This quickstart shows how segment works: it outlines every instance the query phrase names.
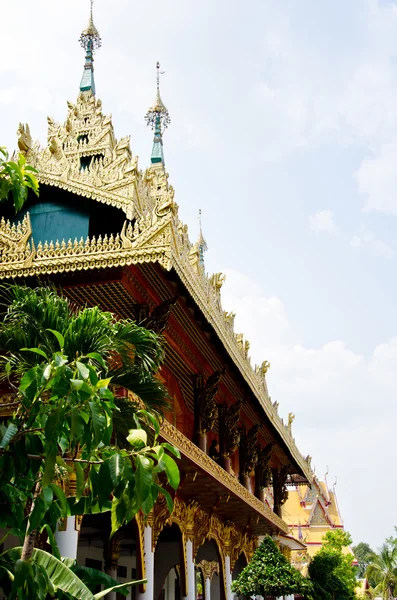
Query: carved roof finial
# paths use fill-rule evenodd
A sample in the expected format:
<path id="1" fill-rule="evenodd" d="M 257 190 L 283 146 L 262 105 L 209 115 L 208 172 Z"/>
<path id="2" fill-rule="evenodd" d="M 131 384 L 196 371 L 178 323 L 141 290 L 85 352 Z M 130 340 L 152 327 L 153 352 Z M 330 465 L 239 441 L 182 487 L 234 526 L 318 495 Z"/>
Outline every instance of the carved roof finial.
<path id="1" fill-rule="evenodd" d="M 201 266 L 204 266 L 204 254 L 208 249 L 208 247 L 203 235 L 202 228 L 202 219 L 201 221 L 202 212 L 200 208 L 199 210 L 199 236 L 197 244 L 199 249 L 199 262 Z"/>
<path id="2" fill-rule="evenodd" d="M 160 63 L 156 62 L 156 75 L 157 87 L 155 103 L 153 105 L 148 111 L 145 117 L 147 125 L 151 127 L 154 132 L 153 148 L 152 151 L 151 160 L 152 164 L 159 163 L 164 164 L 164 157 L 162 135 L 165 129 L 167 128 L 171 121 L 169 113 L 162 100 L 160 94 L 160 75 L 164 74 L 164 72 L 160 71 Z"/>
<path id="3" fill-rule="evenodd" d="M 93 64 L 94 60 L 93 55 L 101 46 L 102 42 L 98 31 L 94 24 L 93 17 L 93 0 L 90 0 L 91 5 L 90 10 L 90 15 L 87 28 L 83 30 L 79 39 L 81 46 L 85 49 L 86 53 L 83 75 L 80 84 L 80 91 L 83 92 L 91 91 L 94 96 L 95 94 L 94 69 Z"/>

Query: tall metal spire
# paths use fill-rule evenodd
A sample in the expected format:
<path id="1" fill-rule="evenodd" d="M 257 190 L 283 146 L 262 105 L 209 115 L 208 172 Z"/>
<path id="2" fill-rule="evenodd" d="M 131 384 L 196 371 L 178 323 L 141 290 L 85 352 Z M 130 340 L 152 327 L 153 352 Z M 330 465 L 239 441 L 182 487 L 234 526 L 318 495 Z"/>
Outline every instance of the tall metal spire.
<path id="1" fill-rule="evenodd" d="M 154 132 L 153 146 L 152 150 L 151 161 L 153 164 L 158 163 L 164 164 L 164 157 L 162 136 L 165 129 L 167 128 L 171 121 L 169 113 L 162 100 L 160 94 L 160 75 L 164 73 L 160 71 L 160 63 L 156 62 L 156 71 L 157 89 L 155 103 L 148 111 L 145 117 L 147 125 L 151 127 Z"/>
<path id="2" fill-rule="evenodd" d="M 208 247 L 203 235 L 202 228 L 202 223 L 201 218 L 202 212 L 200 208 L 199 210 L 199 238 L 197 243 L 199 251 L 199 263 L 203 268 L 204 266 L 204 254 L 208 249 Z"/>
<path id="3" fill-rule="evenodd" d="M 98 31 L 94 24 L 93 17 L 93 4 L 94 0 L 90 0 L 90 15 L 87 28 L 83 30 L 79 39 L 81 46 L 85 49 L 86 53 L 84 69 L 80 85 L 80 91 L 82 92 L 91 91 L 94 96 L 95 94 L 94 68 L 93 64 L 94 60 L 93 55 L 101 46 L 102 42 Z"/>

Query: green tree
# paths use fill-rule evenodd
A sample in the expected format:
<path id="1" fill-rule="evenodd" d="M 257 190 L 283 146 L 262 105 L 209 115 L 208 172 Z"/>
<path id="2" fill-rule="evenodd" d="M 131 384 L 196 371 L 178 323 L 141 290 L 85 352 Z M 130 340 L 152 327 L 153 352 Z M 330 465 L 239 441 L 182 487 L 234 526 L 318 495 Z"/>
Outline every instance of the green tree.
<path id="1" fill-rule="evenodd" d="M 80 309 L 69 300 L 50 287 L 38 287 L 33 289 L 25 286 L 0 286 L 0 316 L 2 320 L 0 328 L 0 350 L 6 350 L 0 358 L 0 379 L 21 378 L 28 370 L 42 361 L 43 355 L 36 352 L 27 352 L 25 348 L 39 348 L 44 354 L 51 356 L 59 349 L 58 340 L 52 333 L 53 329 L 63 335 L 65 355 L 69 357 L 97 353 L 106 364 L 107 372 L 112 381 L 112 387 L 122 387 L 131 391 L 138 396 L 148 410 L 160 414 L 167 406 L 167 390 L 154 375 L 160 367 L 164 357 L 164 353 L 160 336 L 139 326 L 130 319 L 116 320 L 111 313 L 103 311 L 97 307 Z M 115 417 L 120 428 L 125 439 L 128 431 L 127 424 L 134 417 L 131 402 L 116 398 L 119 410 Z"/>
<path id="2" fill-rule="evenodd" d="M 54 535 L 57 520 L 70 515 L 111 511 L 112 535 L 141 509 L 148 514 L 159 494 L 163 494 L 172 511 L 172 497 L 169 491 L 179 486 L 179 471 L 173 456 L 179 457 L 179 452 L 172 445 L 158 443 L 159 421 L 154 414 L 129 401 L 118 407 L 114 392 L 121 381 L 135 382 L 136 397 L 149 403 L 149 391 L 153 390 L 156 410 L 163 404 L 165 391 L 154 376 L 163 357 L 160 337 L 128 320 L 117 321 L 111 315 L 96 308 L 77 309 L 53 290 L 12 286 L 3 289 L 4 318 L 0 326 L 1 367 L 15 396 L 10 405 L 14 415 L 0 425 L 0 526 L 23 540 L 23 545 L 0 555 L 0 585 L 10 599 L 46 598 L 47 594 L 61 598 L 96 598 L 71 569 L 59 560 Z M 38 535 L 45 531 L 54 556 L 34 547 Z M 116 417 L 123 410 L 125 436 L 116 427 Z M 74 496 L 68 494 L 70 480 L 76 481 Z"/>
<path id="3" fill-rule="evenodd" d="M 352 548 L 353 552 L 358 562 L 357 573 L 357 578 L 364 578 L 366 575 L 366 570 L 370 562 L 370 558 L 373 556 L 374 552 L 372 548 L 366 542 L 361 542 Z M 371 581 L 370 585 L 374 585 Z"/>
<path id="4" fill-rule="evenodd" d="M 232 584 L 232 590 L 235 594 L 250 597 L 254 596 L 275 597 L 297 593 L 302 593 L 307 594 L 310 590 L 310 586 L 301 575 L 289 562 L 280 551 L 275 543 L 270 536 L 266 536 L 259 547 L 255 552 L 251 560 Z"/>
<path id="5" fill-rule="evenodd" d="M 342 530 L 328 531 L 323 539 L 324 541 L 322 548 L 314 557 L 309 565 L 308 573 L 314 589 L 314 597 L 317 600 L 353 600 L 355 597 L 356 579 L 355 569 L 352 564 L 353 558 L 352 554 L 343 554 L 343 549 L 351 544 L 351 538 L 350 534 Z"/>
<path id="6" fill-rule="evenodd" d="M 10 160 L 7 151 L 4 147 L 0 147 L 0 202 L 12 197 L 15 210 L 16 213 L 21 209 L 27 198 L 29 189 L 32 189 L 38 196 L 39 186 L 36 176 L 37 170 L 26 164 L 26 160 L 23 154 L 19 154 L 17 162 Z"/>
<path id="7" fill-rule="evenodd" d="M 375 583 L 377 592 L 382 594 L 382 598 L 385 600 L 392 600 L 397 589 L 397 549 L 395 545 L 388 542 L 385 542 L 378 553 L 372 555 L 368 566 L 366 572 L 368 579 L 373 579 Z"/>

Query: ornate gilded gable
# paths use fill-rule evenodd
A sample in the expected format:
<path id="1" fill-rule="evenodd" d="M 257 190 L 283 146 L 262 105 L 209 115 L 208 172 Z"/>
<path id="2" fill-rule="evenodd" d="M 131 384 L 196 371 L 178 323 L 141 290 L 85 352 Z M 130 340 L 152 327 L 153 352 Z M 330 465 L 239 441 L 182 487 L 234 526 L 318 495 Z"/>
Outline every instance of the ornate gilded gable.
<path id="1" fill-rule="evenodd" d="M 48 143 L 46 148 L 40 148 L 37 143 L 33 144 L 28 127 L 20 124 L 18 131 L 18 142 L 20 150 L 25 154 L 28 162 L 38 169 L 40 183 L 65 189 L 71 192 L 118 208 L 124 211 L 127 219 L 132 220 L 150 204 L 150 196 L 140 183 L 142 175 L 138 170 L 138 157 L 132 155 L 128 136 L 116 141 L 111 117 L 103 114 L 101 101 L 89 91 L 80 93 L 75 104 L 68 102 L 68 114 L 64 124 L 57 123 L 52 118 L 48 118 Z M 141 188 L 142 198 L 140 198 L 138 188 Z"/>

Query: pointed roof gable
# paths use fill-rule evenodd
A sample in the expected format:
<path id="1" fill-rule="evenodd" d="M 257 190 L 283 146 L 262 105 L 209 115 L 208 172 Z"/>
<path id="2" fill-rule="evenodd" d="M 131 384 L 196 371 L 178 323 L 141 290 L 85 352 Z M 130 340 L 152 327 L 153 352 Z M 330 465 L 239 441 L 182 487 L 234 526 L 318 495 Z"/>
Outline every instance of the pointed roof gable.
<path id="1" fill-rule="evenodd" d="M 326 508 L 318 498 L 313 506 L 310 514 L 308 520 L 308 524 L 312 526 L 315 525 L 319 525 L 334 526 L 329 516 Z"/>

